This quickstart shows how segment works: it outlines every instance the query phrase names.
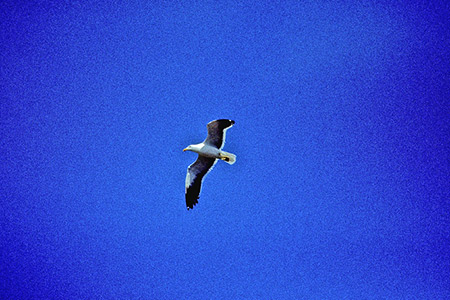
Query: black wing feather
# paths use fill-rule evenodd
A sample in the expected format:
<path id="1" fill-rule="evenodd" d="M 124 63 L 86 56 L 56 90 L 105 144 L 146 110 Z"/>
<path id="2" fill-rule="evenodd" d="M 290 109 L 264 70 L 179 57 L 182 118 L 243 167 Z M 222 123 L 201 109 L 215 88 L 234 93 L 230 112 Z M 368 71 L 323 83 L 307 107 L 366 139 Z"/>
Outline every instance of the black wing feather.
<path id="1" fill-rule="evenodd" d="M 190 185 L 186 187 L 186 205 L 188 209 L 192 209 L 198 203 L 199 193 L 200 195 L 202 181 L 204 177 L 213 166 L 217 159 L 201 156 L 199 155 L 197 159 L 194 163 L 189 166 L 187 172 L 189 173 L 186 175 L 192 177 L 190 181 Z"/>
<path id="2" fill-rule="evenodd" d="M 215 120 L 208 123 L 207 125 L 208 133 L 207 137 L 204 142 L 204 143 L 215 146 L 217 148 L 221 149 L 223 145 L 224 141 L 224 130 L 234 125 L 236 121 L 225 119 L 218 119 L 220 120 Z"/>

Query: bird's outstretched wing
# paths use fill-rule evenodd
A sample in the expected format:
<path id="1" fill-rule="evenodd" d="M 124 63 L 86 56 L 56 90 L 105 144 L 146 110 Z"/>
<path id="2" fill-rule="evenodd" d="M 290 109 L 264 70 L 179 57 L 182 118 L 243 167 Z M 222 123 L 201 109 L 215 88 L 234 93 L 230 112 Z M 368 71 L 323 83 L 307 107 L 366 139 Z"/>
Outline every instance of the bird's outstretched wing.
<path id="1" fill-rule="evenodd" d="M 187 171 L 185 187 L 186 187 L 185 193 L 186 199 L 186 205 L 188 209 L 192 209 L 198 202 L 202 182 L 205 175 L 211 170 L 215 163 L 217 159 L 203 156 L 199 155 L 196 161 L 188 167 Z"/>
<path id="2" fill-rule="evenodd" d="M 220 120 L 215 120 L 208 123 L 207 126 L 208 133 L 204 143 L 215 147 L 219 149 L 221 149 L 223 146 L 225 142 L 226 130 L 231 127 L 236 123 L 232 120 L 224 119 L 218 119 Z"/>

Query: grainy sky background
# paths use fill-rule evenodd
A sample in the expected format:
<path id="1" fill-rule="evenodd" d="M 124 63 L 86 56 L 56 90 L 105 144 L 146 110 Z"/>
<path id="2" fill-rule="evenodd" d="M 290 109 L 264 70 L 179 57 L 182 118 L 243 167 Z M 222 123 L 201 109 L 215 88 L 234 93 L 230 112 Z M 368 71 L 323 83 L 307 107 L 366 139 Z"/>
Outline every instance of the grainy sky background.
<path id="1" fill-rule="evenodd" d="M 450 128 L 449 123 L 450 75 L 450 6 L 437 1 L 199 1 L 4 1 L 0 2 L 0 229 L 0 299 L 444 299 L 450 297 Z M 198 206 L 187 212 L 184 201 L 185 168 L 195 160 L 196 154 L 181 152 L 188 144 L 201 142 L 206 137 L 206 123 L 216 118 L 230 118 L 237 122 L 228 132 L 225 150 L 237 154 L 238 160 L 232 167 L 220 161 L 206 179 Z"/>

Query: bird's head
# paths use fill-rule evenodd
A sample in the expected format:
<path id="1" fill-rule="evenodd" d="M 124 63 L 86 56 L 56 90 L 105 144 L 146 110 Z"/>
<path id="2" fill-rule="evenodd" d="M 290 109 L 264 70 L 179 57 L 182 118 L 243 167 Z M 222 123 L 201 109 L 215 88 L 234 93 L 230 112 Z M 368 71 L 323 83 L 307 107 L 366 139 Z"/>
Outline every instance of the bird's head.
<path id="1" fill-rule="evenodd" d="M 189 146 L 184 149 L 183 148 L 183 152 L 188 151 L 192 151 L 192 148 L 190 144 Z"/>

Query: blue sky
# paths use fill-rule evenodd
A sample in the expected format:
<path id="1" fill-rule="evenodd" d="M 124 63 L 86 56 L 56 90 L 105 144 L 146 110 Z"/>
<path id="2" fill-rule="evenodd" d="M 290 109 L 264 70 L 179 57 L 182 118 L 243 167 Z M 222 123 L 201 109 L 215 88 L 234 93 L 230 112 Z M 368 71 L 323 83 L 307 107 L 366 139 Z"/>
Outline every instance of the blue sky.
<path id="1" fill-rule="evenodd" d="M 164 3 L 153 1 L 71 1 L 3 1 L 0 5 L 0 207 L 0 292 L 3 299 L 438 299 L 450 298 L 450 245 L 449 64 L 449 7 L 441 2 L 381 1 L 191 1 Z M 198 205 L 191 211 L 185 210 L 184 187 L 186 168 L 197 158 L 194 153 L 182 153 L 182 148 L 205 139 L 207 122 L 220 118 L 235 119 L 236 125 L 228 131 L 225 150 L 237 154 L 237 162 L 231 166 L 220 161 L 206 178 Z"/>

